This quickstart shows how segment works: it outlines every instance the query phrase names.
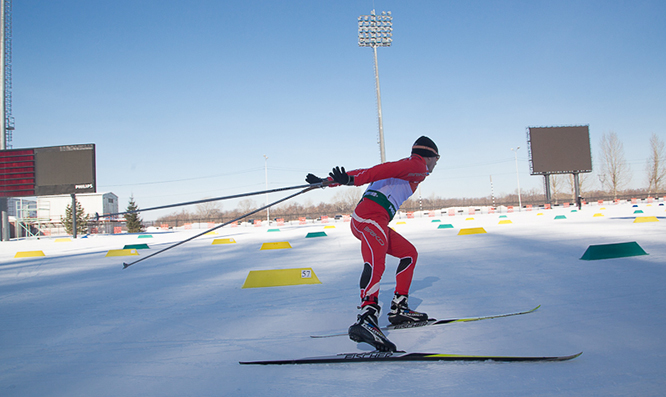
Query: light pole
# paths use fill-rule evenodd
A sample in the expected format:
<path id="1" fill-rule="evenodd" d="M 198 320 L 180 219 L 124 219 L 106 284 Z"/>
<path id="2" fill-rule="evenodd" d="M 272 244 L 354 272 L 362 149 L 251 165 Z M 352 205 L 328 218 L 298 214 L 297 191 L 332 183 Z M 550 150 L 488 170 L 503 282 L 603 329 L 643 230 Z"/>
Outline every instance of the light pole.
<path id="1" fill-rule="evenodd" d="M 519 178 L 518 164 L 517 159 L 517 151 L 521 148 L 518 146 L 515 150 L 512 148 L 510 150 L 514 152 L 515 162 L 517 177 L 518 197 L 519 201 L 519 211 L 523 210 L 522 209 L 521 194 Z"/>
<path id="2" fill-rule="evenodd" d="M 492 205 L 494 209 L 495 207 L 495 202 L 494 191 L 493 186 L 492 175 L 490 175 L 490 185 L 491 191 Z"/>
<path id="3" fill-rule="evenodd" d="M 374 56 L 374 69 L 375 73 L 378 117 L 380 156 L 382 164 L 386 161 L 384 140 L 382 114 L 380 88 L 377 55 L 377 47 L 390 47 L 392 42 L 392 19 L 391 12 L 382 11 L 381 15 L 376 15 L 373 9 L 370 15 L 362 15 L 358 17 L 358 43 L 360 47 L 372 47 Z"/>
<path id="4" fill-rule="evenodd" d="M 5 150 L 11 147 L 7 144 L 12 140 L 11 134 L 14 129 L 14 118 L 11 116 L 12 112 L 12 97 L 11 93 L 12 81 L 12 70 L 11 66 L 12 52 L 12 0 L 0 0 L 0 55 L 1 59 L 0 72 L 0 84 L 2 84 L 2 94 L 0 96 L 2 115 L 2 124 L 0 127 L 0 150 Z M 10 237 L 8 213 L 8 198 L 3 196 L 0 200 L 0 240 L 5 241 L 9 241 Z"/>
<path id="5" fill-rule="evenodd" d="M 266 190 L 268 190 L 268 182 L 267 163 L 268 157 L 267 155 L 263 155 L 263 156 L 265 159 L 265 180 Z M 270 227 L 270 209 L 269 207 L 265 210 L 267 210 L 267 222 Z M 268 205 L 268 193 L 266 193 L 266 205 Z"/>

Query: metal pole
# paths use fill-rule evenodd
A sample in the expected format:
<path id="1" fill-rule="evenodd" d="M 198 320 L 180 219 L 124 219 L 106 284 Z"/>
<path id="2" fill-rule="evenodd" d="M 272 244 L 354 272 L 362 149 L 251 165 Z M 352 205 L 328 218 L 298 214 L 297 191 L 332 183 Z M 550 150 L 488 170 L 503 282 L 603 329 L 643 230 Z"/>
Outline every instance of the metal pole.
<path id="1" fill-rule="evenodd" d="M 264 155 L 265 161 L 265 178 L 266 190 L 268 190 L 268 181 L 267 164 L 268 156 Z M 270 207 L 267 207 L 267 222 L 270 227 Z M 266 194 L 266 199 L 265 201 L 267 205 L 268 203 L 268 194 Z"/>
<path id="2" fill-rule="evenodd" d="M 2 59 L 0 69 L 0 82 L 3 86 L 1 98 L 2 104 L 2 122 L 0 142 L 0 150 L 6 150 L 7 137 L 6 132 L 6 111 L 5 80 L 5 68 L 6 64 L 5 49 L 5 18 L 7 17 L 5 14 L 5 0 L 0 0 L 0 56 Z M 0 217 L 1 237 L 2 241 L 9 241 L 10 237 L 9 230 L 8 207 L 8 198 L 2 197 L 0 200 Z"/>
<path id="3" fill-rule="evenodd" d="M 379 139 L 380 151 L 380 155 L 381 163 L 386 163 L 385 149 L 383 127 L 382 111 L 381 98 L 379 76 L 378 69 L 377 46 L 373 46 L 374 62 L 375 69 L 376 91 L 377 98 L 378 116 Z"/>
<path id="4" fill-rule="evenodd" d="M 2 241 L 10 241 L 10 234 L 8 214 L 8 198 L 0 198 L 0 207 L 2 226 Z"/>
<path id="5" fill-rule="evenodd" d="M 6 116 L 5 109 L 6 111 L 5 80 L 5 69 L 6 65 L 5 48 L 5 17 L 6 19 L 5 10 L 5 0 L 0 0 L 0 55 L 2 58 L 2 64 L 0 68 L 0 82 L 3 87 L 1 98 L 2 104 L 2 124 L 0 150 L 7 150 L 6 143 Z"/>
<path id="6" fill-rule="evenodd" d="M 77 237 L 77 222 L 76 199 L 75 194 L 71 194 L 72 202 L 71 206 L 72 208 L 72 212 L 71 210 L 72 216 L 72 234 L 74 239 L 78 238 Z"/>
<path id="7" fill-rule="evenodd" d="M 376 15 L 373 9 L 370 15 L 363 15 L 358 18 L 358 42 L 360 47 L 372 47 L 374 60 L 378 114 L 380 155 L 382 163 L 386 162 L 384 138 L 381 99 L 378 66 L 377 51 L 377 47 L 390 47 L 392 42 L 392 19 L 391 12 L 382 12 L 381 15 Z"/>
<path id="8" fill-rule="evenodd" d="M 579 210 L 582 209 L 582 198 L 580 194 L 579 174 L 578 173 L 574 173 L 574 185 L 576 200 L 576 202 L 579 208 Z"/>
<path id="9" fill-rule="evenodd" d="M 551 204 L 551 192 L 550 175 L 548 174 L 544 174 L 545 186 L 545 193 L 546 197 L 545 200 L 547 204 Z"/>
<path id="10" fill-rule="evenodd" d="M 520 189 L 519 174 L 517 158 L 517 152 L 520 148 L 519 146 L 514 150 L 513 148 L 510 150 L 514 151 L 515 160 L 516 171 L 517 175 L 517 186 L 518 190 L 519 208 L 519 212 L 522 211 L 521 191 Z"/>

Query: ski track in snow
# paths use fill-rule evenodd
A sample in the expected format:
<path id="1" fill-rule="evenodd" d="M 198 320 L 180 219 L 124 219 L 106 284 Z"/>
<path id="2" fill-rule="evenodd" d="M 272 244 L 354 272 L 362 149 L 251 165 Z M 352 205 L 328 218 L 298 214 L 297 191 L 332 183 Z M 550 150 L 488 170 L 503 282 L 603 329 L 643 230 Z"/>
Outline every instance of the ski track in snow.
<path id="1" fill-rule="evenodd" d="M 137 235 L 94 236 L 56 243 L 53 238 L 0 243 L 0 396 L 116 396 L 325 395 L 340 396 L 400 394 L 475 396 L 592 396 L 661 396 L 666 385 L 666 313 L 662 307 L 666 294 L 666 209 L 656 203 L 635 208 L 628 204 L 589 205 L 578 213 L 563 208 L 506 214 L 513 224 L 499 224 L 499 214 L 429 218 L 399 219 L 407 224 L 392 226 L 415 244 L 420 253 L 410 296 L 410 306 L 437 318 L 478 316 L 530 309 L 541 304 L 539 311 L 521 316 L 389 332 L 388 336 L 403 351 L 500 355 L 560 355 L 584 352 L 582 356 L 569 362 L 543 363 L 370 363 L 266 367 L 238 365 L 238 361 L 297 358 L 373 349 L 345 338 L 310 339 L 309 335 L 345 330 L 355 319 L 358 302 L 358 281 L 362 267 L 359 242 L 351 235 L 348 223 L 334 222 L 335 229 L 325 229 L 323 224 L 280 226 L 280 232 L 267 232 L 267 227 L 227 227 L 125 269 L 122 265 L 201 232 L 197 230 L 153 233 L 151 239 L 137 239 Z M 323 284 L 241 289 L 249 271 L 311 267 Z M 591 261 L 579 260 L 589 245 L 636 241 L 649 255 Z M 391 298 L 397 260 L 388 258 L 379 301 L 387 309 Z M 108 250 L 143 242 L 150 246 L 137 257 L 105 257 Z M 289 241 L 293 249 L 260 251 L 262 242 Z M 636 208 L 645 211 L 637 216 L 658 216 L 659 222 L 633 223 Z M 42 250 L 46 257 L 14 259 L 16 252 Z M 483 227 L 487 233 L 459 237 L 460 228 Z M 211 245 L 214 238 L 234 237 L 236 244 Z M 326 231 L 327 237 L 305 238 L 307 232 Z M 453 229 L 437 229 L 442 223 L 452 223 Z M 388 324 L 384 309 L 379 324 Z"/>

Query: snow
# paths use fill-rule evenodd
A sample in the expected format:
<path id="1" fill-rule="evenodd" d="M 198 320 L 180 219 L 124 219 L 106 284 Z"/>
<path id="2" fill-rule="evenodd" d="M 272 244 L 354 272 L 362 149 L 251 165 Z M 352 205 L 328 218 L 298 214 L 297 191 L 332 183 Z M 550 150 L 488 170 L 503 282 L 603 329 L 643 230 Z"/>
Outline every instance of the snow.
<path id="1" fill-rule="evenodd" d="M 124 269 L 122 263 L 142 257 L 201 232 L 195 229 L 151 234 L 152 238 L 138 239 L 138 235 L 93 236 L 62 243 L 51 239 L 3 242 L 0 251 L 0 396 L 166 396 L 277 395 L 312 396 L 399 395 L 416 391 L 421 395 L 490 396 L 586 396 L 663 395 L 666 384 L 666 310 L 666 213 L 664 205 L 640 203 L 638 209 L 626 204 L 584 207 L 579 213 L 563 208 L 506 214 L 513 224 L 499 224 L 499 214 L 448 217 L 404 219 L 393 227 L 416 245 L 420 254 L 410 297 L 410 306 L 438 318 L 475 316 L 526 310 L 542 304 L 538 311 L 523 316 L 390 332 L 387 336 L 405 351 L 505 355 L 566 355 L 584 351 L 575 361 L 547 363 L 371 363 L 287 366 L 242 366 L 239 361 L 295 358 L 372 350 L 368 345 L 354 343 L 345 337 L 312 340 L 309 335 L 343 331 L 355 320 L 361 264 L 359 244 L 341 220 L 322 238 L 305 238 L 308 232 L 324 231 L 324 224 L 281 226 L 279 232 L 267 233 L 267 227 L 224 228 Z M 322 284 L 241 289 L 249 271 L 311 267 Z M 591 261 L 579 260 L 589 245 L 636 241 L 649 255 Z M 391 300 L 396 260 L 389 259 L 380 297 L 384 309 Z M 108 250 L 146 243 L 150 248 L 130 257 L 105 257 Z M 293 249 L 260 251 L 262 242 L 289 241 Z M 636 209 L 645 211 L 639 216 L 656 216 L 659 222 L 633 223 Z M 483 227 L 488 233 L 458 236 L 460 228 Z M 13 258 L 17 252 L 43 250 L 45 257 Z M 213 238 L 235 238 L 236 244 L 212 245 Z M 439 223 L 452 223 L 453 229 L 437 229 Z M 380 323 L 388 323 L 384 311 Z"/>

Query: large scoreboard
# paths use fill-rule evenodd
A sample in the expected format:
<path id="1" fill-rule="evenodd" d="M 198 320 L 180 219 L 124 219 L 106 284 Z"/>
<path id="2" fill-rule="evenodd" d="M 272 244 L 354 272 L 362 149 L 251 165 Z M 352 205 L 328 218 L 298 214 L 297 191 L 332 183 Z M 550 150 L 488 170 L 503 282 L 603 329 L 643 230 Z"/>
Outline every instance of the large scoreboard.
<path id="1" fill-rule="evenodd" d="M 530 158 L 531 175 L 539 175 L 573 173 L 588 173 L 592 171 L 592 164 L 589 131 L 589 126 L 541 127 L 528 127 L 528 146 Z"/>
<path id="2" fill-rule="evenodd" d="M 23 149 L 0 150 L 0 197 L 14 197 L 37 196 L 96 192 L 96 175 L 95 144 L 81 144 L 50 147 Z"/>

